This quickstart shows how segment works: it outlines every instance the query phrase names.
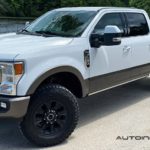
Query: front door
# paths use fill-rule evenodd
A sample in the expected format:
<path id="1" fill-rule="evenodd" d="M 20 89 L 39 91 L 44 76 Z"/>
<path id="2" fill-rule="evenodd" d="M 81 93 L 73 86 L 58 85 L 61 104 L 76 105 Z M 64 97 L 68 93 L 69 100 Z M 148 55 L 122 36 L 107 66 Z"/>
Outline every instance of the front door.
<path id="1" fill-rule="evenodd" d="M 90 51 L 91 58 L 90 77 L 90 91 L 91 93 L 109 88 L 121 83 L 127 80 L 128 72 L 128 68 L 130 68 L 131 64 L 130 65 L 132 46 L 130 45 L 130 41 L 127 40 L 127 38 L 122 38 L 122 41 L 120 45 L 108 46 L 100 46 L 100 48 L 91 48 Z M 115 12 L 113 13 L 107 13 L 102 16 L 98 23 L 95 27 L 93 33 L 97 33 L 102 35 L 104 34 L 104 30 L 107 25 L 115 25 L 119 27 L 122 32 L 122 36 L 126 35 L 125 34 L 125 27 L 123 22 L 122 15 L 123 14 Z"/>

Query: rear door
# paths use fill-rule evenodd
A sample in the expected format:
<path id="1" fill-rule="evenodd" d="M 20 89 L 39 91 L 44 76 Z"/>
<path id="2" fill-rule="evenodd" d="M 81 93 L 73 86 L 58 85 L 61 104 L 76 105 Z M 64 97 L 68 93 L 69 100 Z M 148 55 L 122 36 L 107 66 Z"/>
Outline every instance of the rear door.
<path id="1" fill-rule="evenodd" d="M 128 12 L 124 14 L 126 15 L 125 16 L 127 21 L 128 27 L 128 34 L 127 38 L 130 43 L 132 48 L 131 59 L 131 67 L 137 67 L 142 65 L 146 65 L 150 63 L 150 42 L 149 27 L 146 19 L 144 14 L 140 13 Z M 142 72 L 144 70 L 141 70 L 141 74 Z"/>

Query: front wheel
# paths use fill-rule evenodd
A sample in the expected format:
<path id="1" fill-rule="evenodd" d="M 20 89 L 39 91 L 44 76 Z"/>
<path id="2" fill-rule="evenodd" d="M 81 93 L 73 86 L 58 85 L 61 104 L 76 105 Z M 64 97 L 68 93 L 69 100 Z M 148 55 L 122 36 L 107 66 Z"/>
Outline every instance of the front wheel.
<path id="1" fill-rule="evenodd" d="M 29 105 L 28 111 L 21 124 L 21 128 L 23 133 L 29 140 L 37 145 L 42 146 L 50 146 L 58 144 L 62 142 L 67 138 L 70 136 L 70 135 L 74 130 L 77 124 L 79 115 L 79 109 L 77 101 L 74 95 L 67 89 L 66 88 L 59 85 L 46 85 L 38 89 L 36 93 L 32 96 L 31 101 Z"/>

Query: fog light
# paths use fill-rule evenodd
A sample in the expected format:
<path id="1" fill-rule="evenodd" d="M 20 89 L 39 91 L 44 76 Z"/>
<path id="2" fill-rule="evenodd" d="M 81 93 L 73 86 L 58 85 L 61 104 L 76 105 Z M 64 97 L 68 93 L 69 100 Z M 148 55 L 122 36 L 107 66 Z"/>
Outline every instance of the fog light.
<path id="1" fill-rule="evenodd" d="M 6 109 L 7 108 L 7 104 L 3 102 L 1 102 L 0 105 L 0 107 Z"/>

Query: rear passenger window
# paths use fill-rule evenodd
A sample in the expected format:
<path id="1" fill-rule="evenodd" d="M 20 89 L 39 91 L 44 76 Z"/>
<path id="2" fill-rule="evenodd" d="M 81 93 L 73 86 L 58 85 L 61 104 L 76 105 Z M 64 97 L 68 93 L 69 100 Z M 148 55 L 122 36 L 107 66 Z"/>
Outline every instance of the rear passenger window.
<path id="1" fill-rule="evenodd" d="M 128 22 L 129 32 L 129 36 L 133 36 L 144 35 L 148 34 L 149 30 L 149 29 L 146 19 L 144 15 L 139 13 L 126 13 L 127 20 Z"/>
<path id="2" fill-rule="evenodd" d="M 105 27 L 108 25 L 114 25 L 118 27 L 122 32 L 123 34 L 124 30 L 124 27 L 123 22 L 122 22 L 120 13 L 107 13 L 109 14 L 105 14 L 100 20 L 96 26 L 93 32 L 99 34 L 103 35 L 104 33 Z"/>

